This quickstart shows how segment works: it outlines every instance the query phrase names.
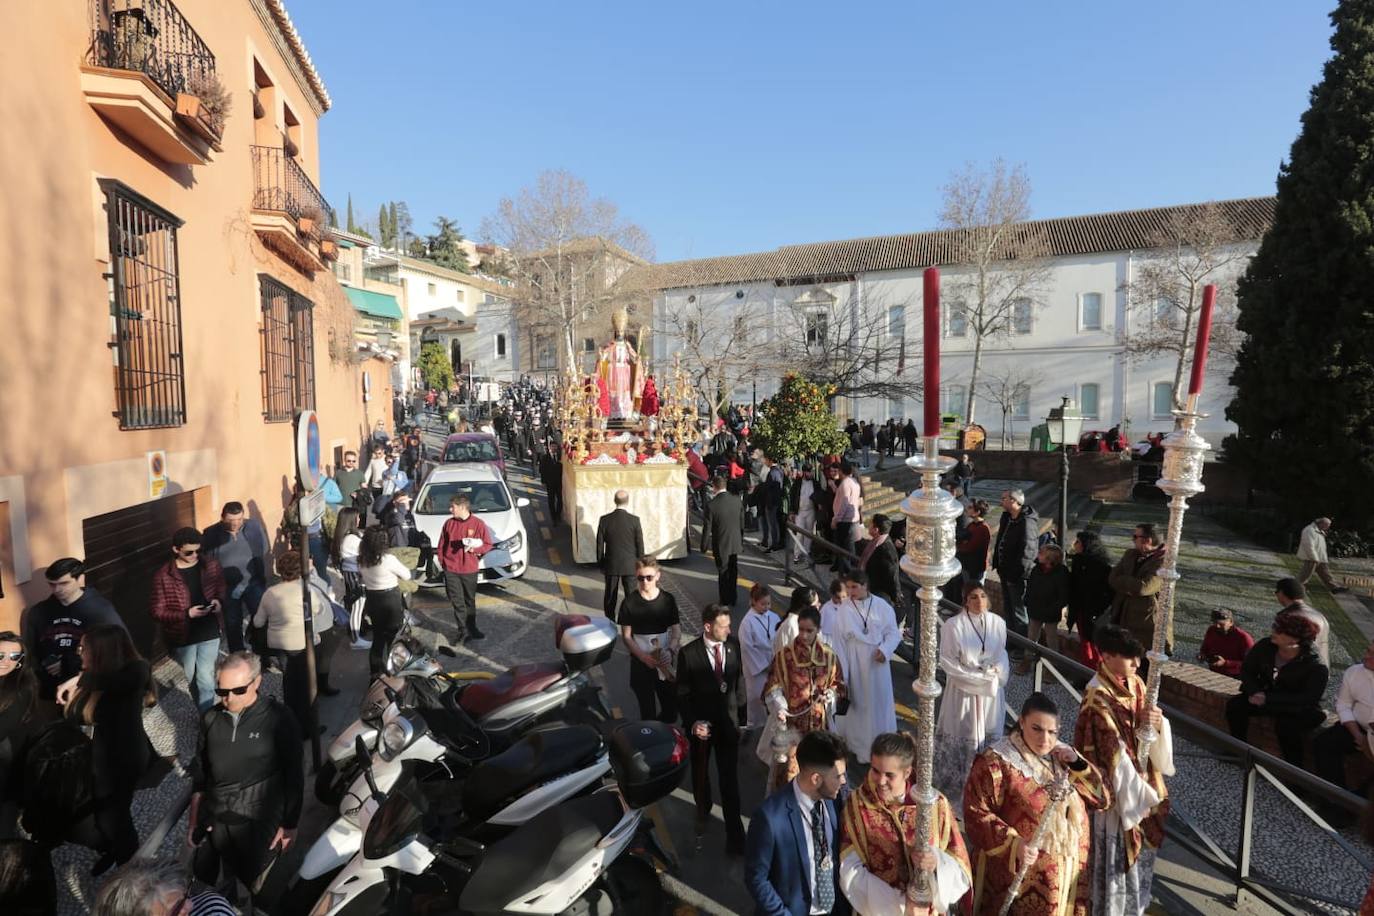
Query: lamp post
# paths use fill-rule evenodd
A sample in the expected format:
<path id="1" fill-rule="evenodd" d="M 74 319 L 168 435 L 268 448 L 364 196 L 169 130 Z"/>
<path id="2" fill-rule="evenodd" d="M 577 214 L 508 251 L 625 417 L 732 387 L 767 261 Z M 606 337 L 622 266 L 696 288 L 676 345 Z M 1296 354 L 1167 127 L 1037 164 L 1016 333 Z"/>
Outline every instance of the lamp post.
<path id="1" fill-rule="evenodd" d="M 1069 445 L 1078 443 L 1084 419 L 1079 412 L 1074 401 L 1065 395 L 1061 405 L 1051 409 L 1046 419 L 1050 444 L 1059 446 L 1061 455 L 1059 505 L 1057 522 L 1059 540 L 1061 547 L 1067 543 L 1068 487 L 1070 470 L 1069 459 Z"/>

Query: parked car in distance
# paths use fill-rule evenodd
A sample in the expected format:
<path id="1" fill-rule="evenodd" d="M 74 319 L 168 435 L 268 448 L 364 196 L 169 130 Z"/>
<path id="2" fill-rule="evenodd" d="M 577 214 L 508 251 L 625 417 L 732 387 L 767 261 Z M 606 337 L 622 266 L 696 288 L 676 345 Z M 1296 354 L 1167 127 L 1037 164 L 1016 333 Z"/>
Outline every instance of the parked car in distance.
<path id="1" fill-rule="evenodd" d="M 444 524 L 450 516 L 450 498 L 460 494 L 468 495 L 472 513 L 482 519 L 492 531 L 494 549 L 483 556 L 479 568 L 479 582 L 521 577 L 528 568 L 528 540 L 520 510 L 530 504 L 527 498 L 514 499 L 496 463 L 476 462 L 438 466 L 427 477 L 420 489 L 413 510 L 417 527 L 437 549 Z M 441 578 L 436 581 L 421 581 L 424 587 L 442 587 Z"/>

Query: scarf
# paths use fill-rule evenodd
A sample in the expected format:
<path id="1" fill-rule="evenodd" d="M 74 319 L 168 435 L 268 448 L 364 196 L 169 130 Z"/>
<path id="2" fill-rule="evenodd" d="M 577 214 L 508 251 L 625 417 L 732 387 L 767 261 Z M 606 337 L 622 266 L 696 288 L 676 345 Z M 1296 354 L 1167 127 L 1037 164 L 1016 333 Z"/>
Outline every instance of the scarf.
<path id="1" fill-rule="evenodd" d="M 866 568 L 867 563 L 877 548 L 888 540 L 888 534 L 880 534 L 876 537 L 870 539 L 862 553 L 858 564 L 861 569 Z"/>
<path id="2" fill-rule="evenodd" d="M 1042 820 L 1048 819 L 1046 831 L 1042 837 L 1040 849 L 1043 854 L 1059 861 L 1069 860 L 1076 861 L 1079 853 L 1082 826 L 1085 816 L 1085 809 L 1078 793 L 1071 788 L 1064 800 L 1052 810 L 1045 806 L 1039 815 Z M 1031 795 L 1044 790 L 1048 801 L 1048 788 L 1053 781 L 1055 773 L 1047 758 L 1041 758 L 1030 750 L 1019 733 L 1014 733 L 992 744 L 990 750 L 1034 784 L 1026 793 Z"/>
<path id="3" fill-rule="evenodd" d="M 843 809 L 841 857 L 851 848 L 855 851 L 867 870 L 892 887 L 904 890 L 911 882 L 911 854 L 917 847 L 916 835 L 918 808 L 910 794 L 910 787 L 904 800 L 888 804 L 879 798 L 866 779 L 864 784 L 850 796 Z M 940 842 L 941 826 L 937 821 L 935 833 L 938 848 L 944 848 Z"/>

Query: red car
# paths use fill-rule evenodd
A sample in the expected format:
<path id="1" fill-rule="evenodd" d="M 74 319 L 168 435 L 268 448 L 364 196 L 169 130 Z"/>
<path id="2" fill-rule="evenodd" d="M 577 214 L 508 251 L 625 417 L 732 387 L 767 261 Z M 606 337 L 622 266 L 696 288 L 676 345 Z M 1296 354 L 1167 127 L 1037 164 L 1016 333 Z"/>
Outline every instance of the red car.
<path id="1" fill-rule="evenodd" d="M 504 455 L 498 439 L 494 435 L 480 432 L 452 433 L 446 440 L 441 454 L 437 456 L 431 467 L 440 464 L 469 463 L 492 463 L 496 465 L 504 478 L 506 471 Z"/>

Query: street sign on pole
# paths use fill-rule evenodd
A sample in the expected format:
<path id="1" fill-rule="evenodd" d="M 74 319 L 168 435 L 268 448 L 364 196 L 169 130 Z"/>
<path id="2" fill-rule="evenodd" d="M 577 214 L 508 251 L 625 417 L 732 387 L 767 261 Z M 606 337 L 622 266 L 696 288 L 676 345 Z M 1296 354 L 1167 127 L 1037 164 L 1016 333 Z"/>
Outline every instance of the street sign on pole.
<path id="1" fill-rule="evenodd" d="M 297 475 L 303 489 L 308 492 L 317 490 L 321 479 L 321 443 L 319 425 L 317 414 L 312 410 L 302 410 L 297 413 L 295 448 Z"/>
<path id="2" fill-rule="evenodd" d="M 326 503 L 323 489 L 317 489 L 301 495 L 300 504 L 300 521 L 303 526 L 308 527 L 313 525 L 324 517 L 326 508 Z"/>

